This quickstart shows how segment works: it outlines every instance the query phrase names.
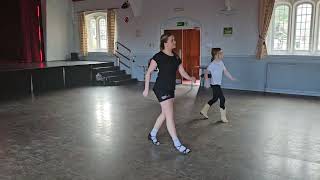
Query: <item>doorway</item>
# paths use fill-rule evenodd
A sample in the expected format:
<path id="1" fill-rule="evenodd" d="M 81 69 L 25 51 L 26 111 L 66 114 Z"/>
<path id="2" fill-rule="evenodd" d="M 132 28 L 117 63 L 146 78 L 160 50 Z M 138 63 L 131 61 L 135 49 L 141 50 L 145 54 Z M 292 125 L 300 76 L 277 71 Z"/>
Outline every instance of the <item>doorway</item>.
<path id="1" fill-rule="evenodd" d="M 200 29 L 196 28 L 194 29 L 182 29 L 164 30 L 165 33 L 170 33 L 175 36 L 176 43 L 176 47 L 173 51 L 180 56 L 181 60 L 182 60 L 182 64 L 187 73 L 191 76 L 193 76 L 197 79 L 197 83 L 195 84 L 199 84 L 199 77 L 200 55 Z M 177 81 L 183 84 L 190 84 L 191 82 L 181 77 L 181 76 L 177 71 Z"/>

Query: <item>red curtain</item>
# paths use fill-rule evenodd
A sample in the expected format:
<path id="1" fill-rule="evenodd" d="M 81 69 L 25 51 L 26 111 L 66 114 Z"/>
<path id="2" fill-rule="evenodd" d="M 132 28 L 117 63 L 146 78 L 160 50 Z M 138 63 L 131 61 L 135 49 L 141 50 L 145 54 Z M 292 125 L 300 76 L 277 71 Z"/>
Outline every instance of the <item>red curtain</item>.
<path id="1" fill-rule="evenodd" d="M 41 1 L 39 0 L 20 0 L 21 22 L 21 30 L 23 35 L 22 38 L 22 61 L 29 62 L 42 62 L 43 60 L 43 42 L 41 16 Z"/>
<path id="2" fill-rule="evenodd" d="M 0 39 L 2 40 L 0 44 L 0 61 L 5 63 L 10 62 L 43 62 L 45 58 L 44 57 L 44 47 L 43 34 L 41 10 L 41 0 L 11 0 L 6 2 L 0 13 L 4 20 L 3 27 L 0 27 Z"/>

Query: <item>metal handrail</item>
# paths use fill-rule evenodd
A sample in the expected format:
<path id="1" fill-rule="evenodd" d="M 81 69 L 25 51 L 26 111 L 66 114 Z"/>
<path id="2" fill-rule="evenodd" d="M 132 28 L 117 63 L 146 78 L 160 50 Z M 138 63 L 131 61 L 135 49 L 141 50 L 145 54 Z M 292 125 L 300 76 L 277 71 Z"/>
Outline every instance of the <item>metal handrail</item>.
<path id="1" fill-rule="evenodd" d="M 123 54 L 116 50 L 114 51 L 121 56 L 129 61 L 131 61 L 131 59 Z"/>
<path id="2" fill-rule="evenodd" d="M 121 64 L 130 69 L 130 73 L 132 73 L 132 68 L 134 61 L 135 63 L 134 57 L 135 59 L 134 55 L 131 59 L 130 56 L 131 55 L 126 55 L 119 51 L 119 46 L 120 46 L 130 53 L 131 54 L 132 53 L 131 49 L 121 43 L 117 41 L 116 43 L 115 41 L 116 49 L 114 51 L 114 56 L 116 56 L 117 60 L 117 65 L 120 66 L 120 64 Z M 125 58 L 128 62 L 129 60 L 130 65 L 126 62 L 124 62 L 120 59 Z"/>
<path id="3" fill-rule="evenodd" d="M 130 66 L 121 61 L 120 62 L 120 57 L 115 54 L 114 54 L 116 57 L 118 61 L 119 62 L 117 62 L 119 66 L 120 64 L 120 63 L 125 66 L 125 67 L 130 68 Z"/>
<path id="4" fill-rule="evenodd" d="M 122 46 L 124 48 L 131 53 L 131 49 L 128 48 L 128 47 L 117 41 L 118 42 L 115 42 L 117 48 L 118 50 L 118 45 Z"/>

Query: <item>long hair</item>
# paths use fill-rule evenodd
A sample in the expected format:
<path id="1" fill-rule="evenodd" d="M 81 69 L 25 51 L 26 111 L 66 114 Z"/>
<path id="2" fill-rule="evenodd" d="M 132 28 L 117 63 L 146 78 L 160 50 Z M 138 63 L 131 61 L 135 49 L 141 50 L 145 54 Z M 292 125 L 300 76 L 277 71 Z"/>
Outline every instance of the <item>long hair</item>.
<path id="1" fill-rule="evenodd" d="M 164 43 L 167 43 L 168 41 L 168 39 L 171 35 L 172 37 L 172 34 L 167 32 L 168 33 L 163 33 L 165 34 L 161 35 L 160 40 L 160 50 L 164 50 L 165 46 L 164 48 Z"/>

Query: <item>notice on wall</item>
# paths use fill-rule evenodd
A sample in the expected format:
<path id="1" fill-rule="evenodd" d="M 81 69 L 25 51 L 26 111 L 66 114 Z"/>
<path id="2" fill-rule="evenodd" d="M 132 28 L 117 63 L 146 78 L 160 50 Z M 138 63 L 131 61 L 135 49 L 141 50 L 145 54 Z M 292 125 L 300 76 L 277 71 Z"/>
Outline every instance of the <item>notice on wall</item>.
<path id="1" fill-rule="evenodd" d="M 228 36 L 232 36 L 233 32 L 233 28 L 231 27 L 224 27 L 223 30 L 223 36 L 230 37 Z"/>

